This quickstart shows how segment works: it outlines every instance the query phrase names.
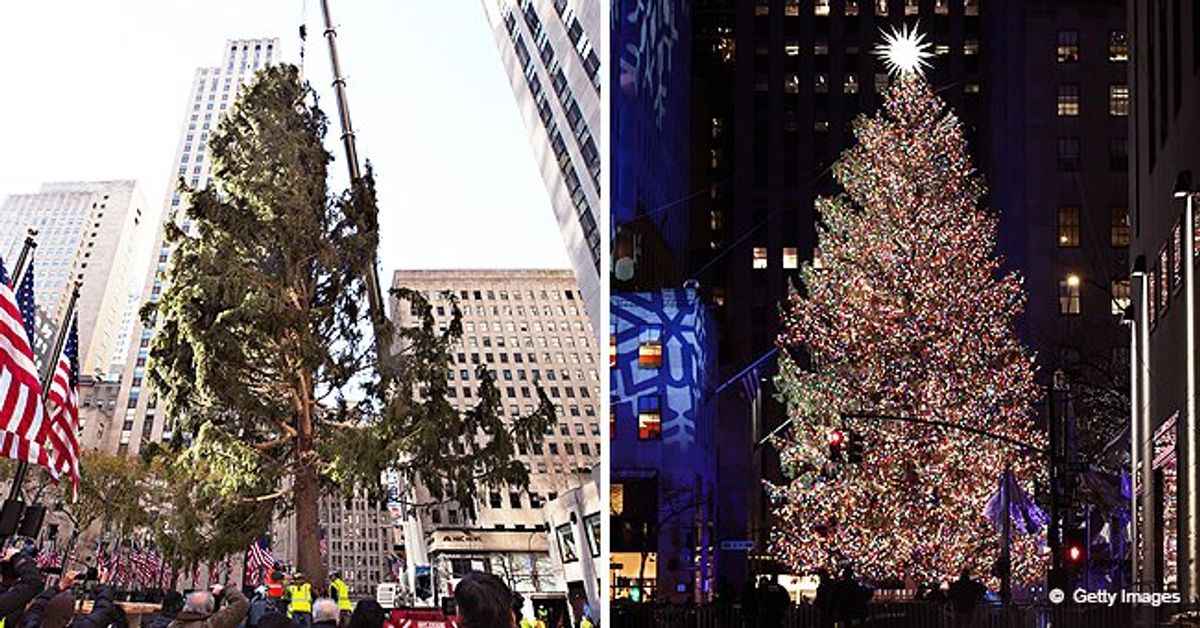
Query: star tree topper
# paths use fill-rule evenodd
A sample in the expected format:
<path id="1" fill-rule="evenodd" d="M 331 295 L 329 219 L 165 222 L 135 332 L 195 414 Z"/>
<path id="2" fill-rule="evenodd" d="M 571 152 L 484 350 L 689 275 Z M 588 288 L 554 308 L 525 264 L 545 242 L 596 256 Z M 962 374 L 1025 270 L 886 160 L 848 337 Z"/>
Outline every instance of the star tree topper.
<path id="1" fill-rule="evenodd" d="M 924 77 L 924 68 L 932 66 L 927 59 L 935 56 L 930 50 L 932 45 L 926 38 L 926 34 L 918 31 L 916 26 L 901 25 L 898 29 L 893 26 L 890 33 L 882 30 L 883 42 L 875 46 L 875 54 L 882 59 L 890 74 L 897 76 L 915 75 Z"/>

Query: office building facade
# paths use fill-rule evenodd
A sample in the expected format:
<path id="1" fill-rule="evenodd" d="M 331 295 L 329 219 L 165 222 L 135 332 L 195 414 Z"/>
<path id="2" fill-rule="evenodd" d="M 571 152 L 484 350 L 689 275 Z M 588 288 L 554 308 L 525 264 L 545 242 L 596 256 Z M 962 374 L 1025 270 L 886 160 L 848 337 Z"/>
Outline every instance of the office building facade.
<path id="1" fill-rule="evenodd" d="M 582 294 L 570 270 L 396 270 L 392 285 L 420 291 L 431 302 L 438 324 L 450 321 L 451 309 L 444 292 L 454 294 L 462 311 L 463 338 L 453 352 L 449 399 L 463 412 L 477 404 L 476 364 L 488 365 L 494 372 L 505 415 L 513 417 L 532 413 L 538 404 L 536 386 L 540 386 L 555 405 L 559 422 L 540 445 L 518 449 L 518 457 L 530 470 L 529 490 L 489 491 L 476 505 L 441 504 L 405 513 L 404 558 L 411 573 L 429 573 L 433 602 L 451 594 L 459 578 L 472 569 L 490 571 L 505 580 L 513 590 L 534 601 L 565 611 L 567 585 L 551 561 L 544 512 L 546 504 L 587 482 L 600 453 L 598 349 Z M 392 310 L 397 326 L 414 324 L 409 306 L 393 300 Z M 418 485 L 399 488 L 416 503 L 429 502 L 428 494 Z"/>
<path id="2" fill-rule="evenodd" d="M 116 350 L 133 272 L 141 270 L 139 260 L 134 260 L 136 239 L 147 227 L 146 203 L 135 181 L 100 181 L 45 183 L 37 193 L 10 195 L 0 207 L 0 251 L 8 264 L 14 263 L 30 228 L 37 229 L 38 246 L 33 257 L 35 268 L 35 301 L 38 309 L 33 350 L 41 363 L 53 349 L 54 334 L 64 321 L 75 281 L 82 283 L 78 302 L 80 370 L 82 374 L 99 378 L 107 376 L 110 362 Z"/>
<path id="3" fill-rule="evenodd" d="M 1200 478 L 1196 392 L 1195 275 L 1200 236 L 1195 215 L 1200 156 L 1196 149 L 1200 137 L 1200 8 L 1193 3 L 1151 3 L 1130 1 L 1129 6 L 1131 113 L 1129 123 L 1131 168 L 1128 198 L 1131 218 L 1132 296 L 1130 335 L 1132 399 L 1130 432 L 1133 485 L 1133 555 L 1134 587 L 1146 591 L 1179 591 L 1185 603 L 1200 600 Z"/>
<path id="4" fill-rule="evenodd" d="M 600 3 L 575 0 L 483 0 L 483 5 L 531 143 L 532 150 L 548 192 L 552 208 L 593 327 L 599 326 L 601 241 L 600 224 L 600 53 Z"/>

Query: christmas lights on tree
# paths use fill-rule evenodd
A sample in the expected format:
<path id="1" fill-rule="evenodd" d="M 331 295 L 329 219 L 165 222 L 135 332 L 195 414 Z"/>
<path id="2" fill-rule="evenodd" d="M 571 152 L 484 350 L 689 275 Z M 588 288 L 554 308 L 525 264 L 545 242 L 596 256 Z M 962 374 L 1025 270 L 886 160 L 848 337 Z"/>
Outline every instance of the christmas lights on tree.
<path id="1" fill-rule="evenodd" d="M 863 576 L 940 581 L 968 567 L 976 578 L 988 576 L 1000 554 L 1000 540 L 984 512 L 1005 467 L 1029 491 L 1040 471 L 1037 457 L 1010 444 L 960 430 L 904 422 L 844 420 L 841 413 L 866 412 L 947 422 L 1043 447 L 1044 437 L 1032 424 L 1032 404 L 1037 398 L 1032 357 L 1015 336 L 1013 321 L 1026 303 L 1020 277 L 1002 273 L 995 247 L 995 218 L 978 204 L 985 190 L 967 155 L 961 125 L 922 77 L 921 37 L 906 31 L 889 38 L 895 76 L 881 113 L 855 121 L 857 145 L 844 152 L 833 171 L 844 192 L 818 201 L 818 250 L 800 272 L 801 283 L 781 306 L 783 355 L 776 384 L 791 419 L 790 433 L 775 440 L 788 483 L 767 486 L 778 523 L 771 542 L 774 555 L 797 572 L 849 563 Z M 1014 537 L 1012 570 L 1016 582 L 1031 582 L 1041 574 L 1040 534 Z M 831 461 L 830 433 L 841 428 L 852 429 L 864 447 L 861 463 Z"/>

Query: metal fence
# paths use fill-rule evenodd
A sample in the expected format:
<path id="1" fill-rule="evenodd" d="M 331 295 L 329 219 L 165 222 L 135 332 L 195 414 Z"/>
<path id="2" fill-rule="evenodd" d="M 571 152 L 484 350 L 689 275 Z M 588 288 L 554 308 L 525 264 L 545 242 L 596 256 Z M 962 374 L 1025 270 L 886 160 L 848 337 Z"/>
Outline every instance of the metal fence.
<path id="1" fill-rule="evenodd" d="M 732 605 L 699 607 L 681 607 L 646 605 L 613 605 L 610 625 L 614 628 L 948 628 L 1153 628 L 1172 626 L 1200 626 L 1200 607 L 1174 605 L 1157 607 L 1118 605 L 1013 605 L 1006 609 L 993 606 L 980 606 L 965 624 L 945 603 L 927 602 L 901 602 L 882 604 L 871 604 L 860 621 L 834 623 L 831 619 L 823 618 L 812 605 L 793 606 L 784 610 L 781 617 L 774 617 L 763 610 Z"/>

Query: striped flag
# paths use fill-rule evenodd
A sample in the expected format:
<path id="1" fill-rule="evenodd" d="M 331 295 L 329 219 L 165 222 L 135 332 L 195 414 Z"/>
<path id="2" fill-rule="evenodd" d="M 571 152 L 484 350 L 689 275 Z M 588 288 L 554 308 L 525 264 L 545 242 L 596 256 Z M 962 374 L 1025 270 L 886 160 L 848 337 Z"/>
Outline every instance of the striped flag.
<path id="1" fill-rule="evenodd" d="M 76 316 L 72 321 L 62 355 L 59 359 L 48 396 L 48 412 L 49 426 L 48 441 L 52 448 L 50 455 L 57 476 L 65 474 L 70 478 L 72 486 L 72 500 L 77 502 L 79 477 L 79 450 L 78 435 L 79 429 L 78 386 L 78 328 Z"/>
<path id="2" fill-rule="evenodd" d="M 33 267 L 31 263 L 15 295 L 11 287 L 11 281 L 0 259 L 0 454 L 46 467 L 54 474 L 48 454 L 42 446 L 44 410 L 41 395 L 42 390 L 30 342 L 32 325 L 35 313 L 33 286 Z"/>
<path id="3" fill-rule="evenodd" d="M 246 560 L 247 575 L 247 582 L 256 585 L 262 583 L 265 571 L 273 566 L 274 560 L 271 550 L 271 540 L 265 535 L 260 537 L 249 547 Z"/>
<path id="4" fill-rule="evenodd" d="M 59 565 L 59 556 L 56 549 L 43 545 L 37 554 L 36 563 L 39 568 L 44 569 L 51 567 L 55 567 Z"/>
<path id="5" fill-rule="evenodd" d="M 320 556 L 325 557 L 328 553 L 328 548 L 324 526 L 320 526 L 318 532 L 318 548 Z"/>
<path id="6" fill-rule="evenodd" d="M 208 585 L 210 588 L 214 585 L 219 584 L 218 577 L 217 568 L 218 564 L 214 561 L 210 561 L 208 564 L 208 570 L 209 576 L 208 581 Z"/>

